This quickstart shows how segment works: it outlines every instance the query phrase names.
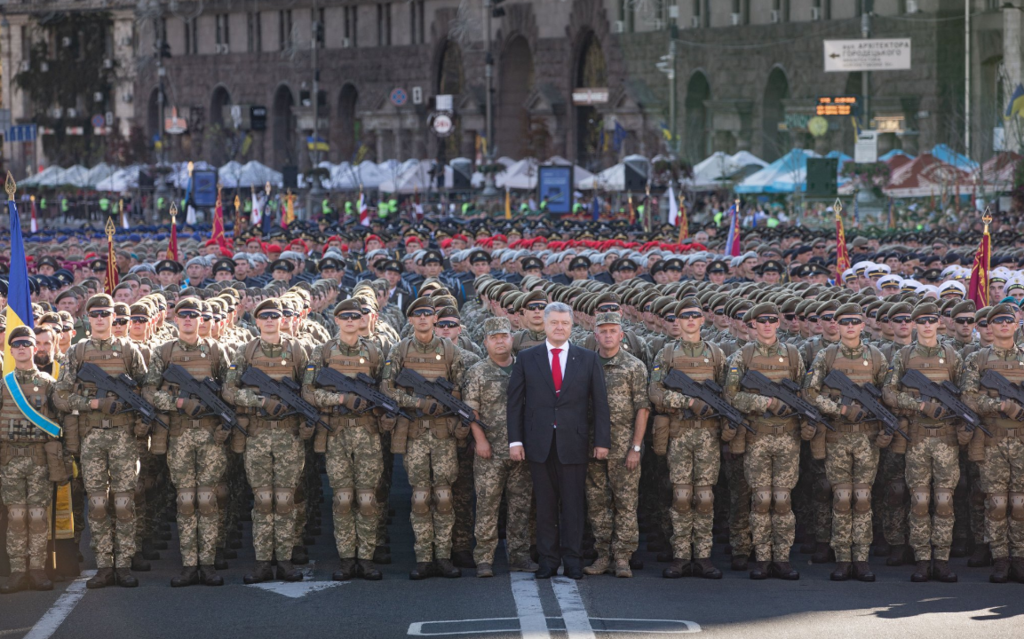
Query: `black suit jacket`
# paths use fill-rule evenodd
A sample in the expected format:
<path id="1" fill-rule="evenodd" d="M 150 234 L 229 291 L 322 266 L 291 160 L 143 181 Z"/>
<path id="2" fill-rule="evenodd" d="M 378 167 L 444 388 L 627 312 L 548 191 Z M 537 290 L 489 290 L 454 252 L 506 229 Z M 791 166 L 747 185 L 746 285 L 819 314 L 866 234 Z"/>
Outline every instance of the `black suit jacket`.
<path id="1" fill-rule="evenodd" d="M 589 433 L 593 429 L 595 447 L 610 448 L 610 415 L 603 371 L 597 353 L 569 344 L 561 392 L 556 395 L 546 345 L 542 343 L 519 353 L 509 382 L 507 416 L 509 442 L 523 442 L 527 461 L 542 463 L 548 459 L 554 432 L 553 424 L 557 424 L 557 454 L 560 462 L 566 464 L 583 464 L 589 460 Z"/>

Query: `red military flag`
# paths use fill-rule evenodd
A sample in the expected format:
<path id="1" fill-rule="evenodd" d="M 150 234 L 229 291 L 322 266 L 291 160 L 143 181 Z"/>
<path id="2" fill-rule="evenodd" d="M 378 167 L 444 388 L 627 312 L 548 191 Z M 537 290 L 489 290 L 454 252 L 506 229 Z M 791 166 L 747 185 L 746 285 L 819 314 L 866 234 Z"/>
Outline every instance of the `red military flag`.
<path id="1" fill-rule="evenodd" d="M 119 284 L 119 275 L 113 243 L 113 238 L 116 232 L 116 228 L 111 218 L 109 217 L 105 228 L 108 239 L 107 264 L 104 286 L 104 292 L 109 295 L 113 295 L 113 289 Z"/>
<path id="2" fill-rule="evenodd" d="M 989 276 L 991 260 L 991 237 L 989 233 L 989 225 L 991 218 L 987 210 L 983 219 L 985 223 L 983 236 L 976 252 L 968 288 L 968 298 L 974 301 L 977 307 L 981 308 L 990 305 L 989 292 Z"/>
<path id="3" fill-rule="evenodd" d="M 837 278 L 837 283 L 842 281 L 842 274 L 851 267 L 851 263 L 846 243 L 844 227 L 841 215 L 842 208 L 841 203 L 837 200 L 834 208 L 835 212 L 837 252 L 837 262 L 836 266 Z"/>
<path id="4" fill-rule="evenodd" d="M 218 187 L 218 193 L 215 208 L 214 216 L 212 224 L 212 239 L 217 243 L 219 247 L 230 249 L 230 245 L 227 240 L 225 233 L 221 192 Z"/>
<path id="5" fill-rule="evenodd" d="M 176 223 L 176 217 L 177 209 L 173 202 L 170 209 L 171 219 L 171 229 L 166 258 L 177 262 L 179 258 Z"/>

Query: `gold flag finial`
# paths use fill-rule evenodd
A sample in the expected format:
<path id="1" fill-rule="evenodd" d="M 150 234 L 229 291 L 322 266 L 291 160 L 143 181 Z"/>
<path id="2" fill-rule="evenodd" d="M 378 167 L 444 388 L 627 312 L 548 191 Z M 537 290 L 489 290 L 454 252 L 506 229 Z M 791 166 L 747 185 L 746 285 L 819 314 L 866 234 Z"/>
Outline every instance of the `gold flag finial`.
<path id="1" fill-rule="evenodd" d="M 15 192 L 17 187 L 16 183 L 10 171 L 8 171 L 5 183 L 5 191 L 7 192 L 9 201 L 13 201 Z"/>
<path id="2" fill-rule="evenodd" d="M 837 217 L 839 216 L 843 208 L 841 200 L 837 197 L 834 204 L 834 210 Z"/>
<path id="3" fill-rule="evenodd" d="M 172 223 L 173 224 L 175 223 L 175 219 L 178 212 L 178 209 L 176 204 L 172 202 L 169 208 L 169 212 L 171 217 Z"/>
<path id="4" fill-rule="evenodd" d="M 113 222 L 111 217 L 108 217 L 107 224 L 106 222 L 105 230 L 108 240 L 112 240 L 116 232 L 116 228 Z"/>
<path id="5" fill-rule="evenodd" d="M 982 217 L 982 220 L 985 226 L 984 228 L 984 232 L 987 233 L 989 232 L 989 226 L 993 220 L 990 207 L 986 207 Z"/>
<path id="6" fill-rule="evenodd" d="M 190 161 L 189 161 L 187 166 L 188 174 L 191 177 L 193 173 L 194 167 L 194 162 Z"/>
<path id="7" fill-rule="evenodd" d="M 234 206 L 236 210 L 239 210 L 241 205 L 240 201 L 240 197 L 236 194 L 235 198 L 234 199 Z"/>

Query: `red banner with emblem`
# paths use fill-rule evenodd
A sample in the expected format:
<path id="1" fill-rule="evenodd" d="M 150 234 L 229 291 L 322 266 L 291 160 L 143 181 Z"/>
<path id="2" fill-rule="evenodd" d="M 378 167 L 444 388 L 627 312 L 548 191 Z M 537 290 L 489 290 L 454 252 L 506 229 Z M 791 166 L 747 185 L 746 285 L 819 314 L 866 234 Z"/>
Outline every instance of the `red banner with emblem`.
<path id="1" fill-rule="evenodd" d="M 967 297 L 975 302 L 978 309 L 990 305 L 989 292 L 989 278 L 991 254 L 991 239 L 987 223 L 979 246 L 976 252 L 970 278 Z"/>

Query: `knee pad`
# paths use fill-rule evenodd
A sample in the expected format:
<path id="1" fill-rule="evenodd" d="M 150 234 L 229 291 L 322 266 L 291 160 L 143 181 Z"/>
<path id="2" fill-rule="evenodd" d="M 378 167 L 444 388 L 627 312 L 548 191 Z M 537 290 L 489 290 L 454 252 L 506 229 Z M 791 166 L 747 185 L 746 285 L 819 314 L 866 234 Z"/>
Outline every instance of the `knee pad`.
<path id="1" fill-rule="evenodd" d="M 698 513 L 702 515 L 707 515 L 713 513 L 714 496 L 712 487 L 706 485 L 695 487 L 695 507 Z"/>
<path id="2" fill-rule="evenodd" d="M 414 488 L 412 496 L 412 502 L 411 513 L 418 515 L 424 515 L 429 513 L 430 507 L 429 501 L 430 499 L 430 491 L 426 489 L 422 489 Z"/>
<path id="3" fill-rule="evenodd" d="M 355 496 L 353 488 L 343 488 L 335 491 L 333 499 L 333 512 L 337 515 L 346 515 L 351 512 L 352 504 Z"/>
<path id="4" fill-rule="evenodd" d="M 836 484 L 833 488 L 833 508 L 836 513 L 845 514 L 851 512 L 852 506 L 853 484 L 849 483 Z"/>
<path id="5" fill-rule="evenodd" d="M 886 487 L 886 500 L 888 505 L 894 507 L 898 507 L 902 506 L 907 494 L 907 487 L 904 481 L 897 481 L 889 483 Z"/>
<path id="6" fill-rule="evenodd" d="M 278 488 L 274 492 L 274 509 L 276 514 L 281 515 L 287 515 L 294 511 L 295 503 L 295 493 L 294 489 Z"/>
<path id="7" fill-rule="evenodd" d="M 30 533 L 37 534 L 45 534 L 48 529 L 48 520 L 46 508 L 37 506 L 28 508 L 28 529 Z"/>
<path id="8" fill-rule="evenodd" d="M 133 493 L 123 492 L 114 493 L 114 500 L 115 516 L 118 521 L 124 522 L 131 521 L 134 517 L 134 497 Z"/>
<path id="9" fill-rule="evenodd" d="M 228 504 L 230 493 L 228 485 L 225 483 L 218 483 L 214 489 L 218 505 L 218 508 L 225 508 Z"/>
<path id="10" fill-rule="evenodd" d="M 22 505 L 8 505 L 9 529 L 12 533 L 24 534 L 28 528 L 28 510 L 26 506 Z"/>
<path id="11" fill-rule="evenodd" d="M 259 487 L 254 490 L 254 507 L 256 512 L 264 515 L 273 513 L 273 487 Z"/>
<path id="12" fill-rule="evenodd" d="M 773 502 L 775 514 L 782 515 L 788 514 L 792 511 L 791 496 L 791 491 L 788 489 L 773 487 Z"/>
<path id="13" fill-rule="evenodd" d="M 988 496 L 987 501 L 986 516 L 993 521 L 1005 521 L 1007 514 L 1007 507 L 1010 499 L 1006 493 L 993 493 Z"/>
<path id="14" fill-rule="evenodd" d="M 360 515 L 370 518 L 375 518 L 378 514 L 375 494 L 372 489 L 361 489 L 357 491 L 357 501 Z"/>
<path id="15" fill-rule="evenodd" d="M 766 514 L 770 512 L 771 508 L 771 502 L 772 494 L 770 488 L 756 488 L 752 490 L 752 511 L 759 514 Z"/>
<path id="16" fill-rule="evenodd" d="M 814 484 L 812 490 L 813 498 L 820 503 L 828 503 L 833 493 L 833 489 L 826 476 L 822 476 L 817 479 Z"/>
<path id="17" fill-rule="evenodd" d="M 443 485 L 434 488 L 434 497 L 436 501 L 437 512 L 440 514 L 449 514 L 453 512 L 452 490 L 450 486 Z"/>
<path id="18" fill-rule="evenodd" d="M 693 486 L 685 484 L 675 484 L 673 487 L 673 498 L 672 507 L 678 513 L 682 514 L 690 511 L 693 497 Z"/>
<path id="19" fill-rule="evenodd" d="M 200 517 L 207 517 L 213 516 L 218 513 L 217 500 L 214 487 L 208 486 L 200 486 L 197 490 L 196 495 Z"/>
<path id="20" fill-rule="evenodd" d="M 938 488 L 934 490 L 935 508 L 935 516 L 944 518 L 953 516 L 953 489 Z"/>
<path id="21" fill-rule="evenodd" d="M 916 516 L 927 516 L 929 512 L 930 492 L 928 487 L 916 487 L 912 490 L 911 499 L 911 513 Z"/>
<path id="22" fill-rule="evenodd" d="M 1010 511 L 1011 517 L 1013 521 L 1024 521 L 1024 493 L 1011 492 L 1009 495 Z"/>
<path id="23" fill-rule="evenodd" d="M 864 514 L 871 512 L 871 484 L 853 484 L 854 498 L 854 504 L 853 509 L 855 513 Z"/>
<path id="24" fill-rule="evenodd" d="M 191 516 L 195 513 L 196 497 L 196 489 L 192 488 L 186 488 L 178 491 L 176 500 L 178 513 L 185 516 Z"/>
<path id="25" fill-rule="evenodd" d="M 90 495 L 88 498 L 89 511 L 88 518 L 93 521 L 100 522 L 106 519 L 108 515 L 108 510 L 109 500 L 107 494 L 106 493 L 99 495 Z"/>

